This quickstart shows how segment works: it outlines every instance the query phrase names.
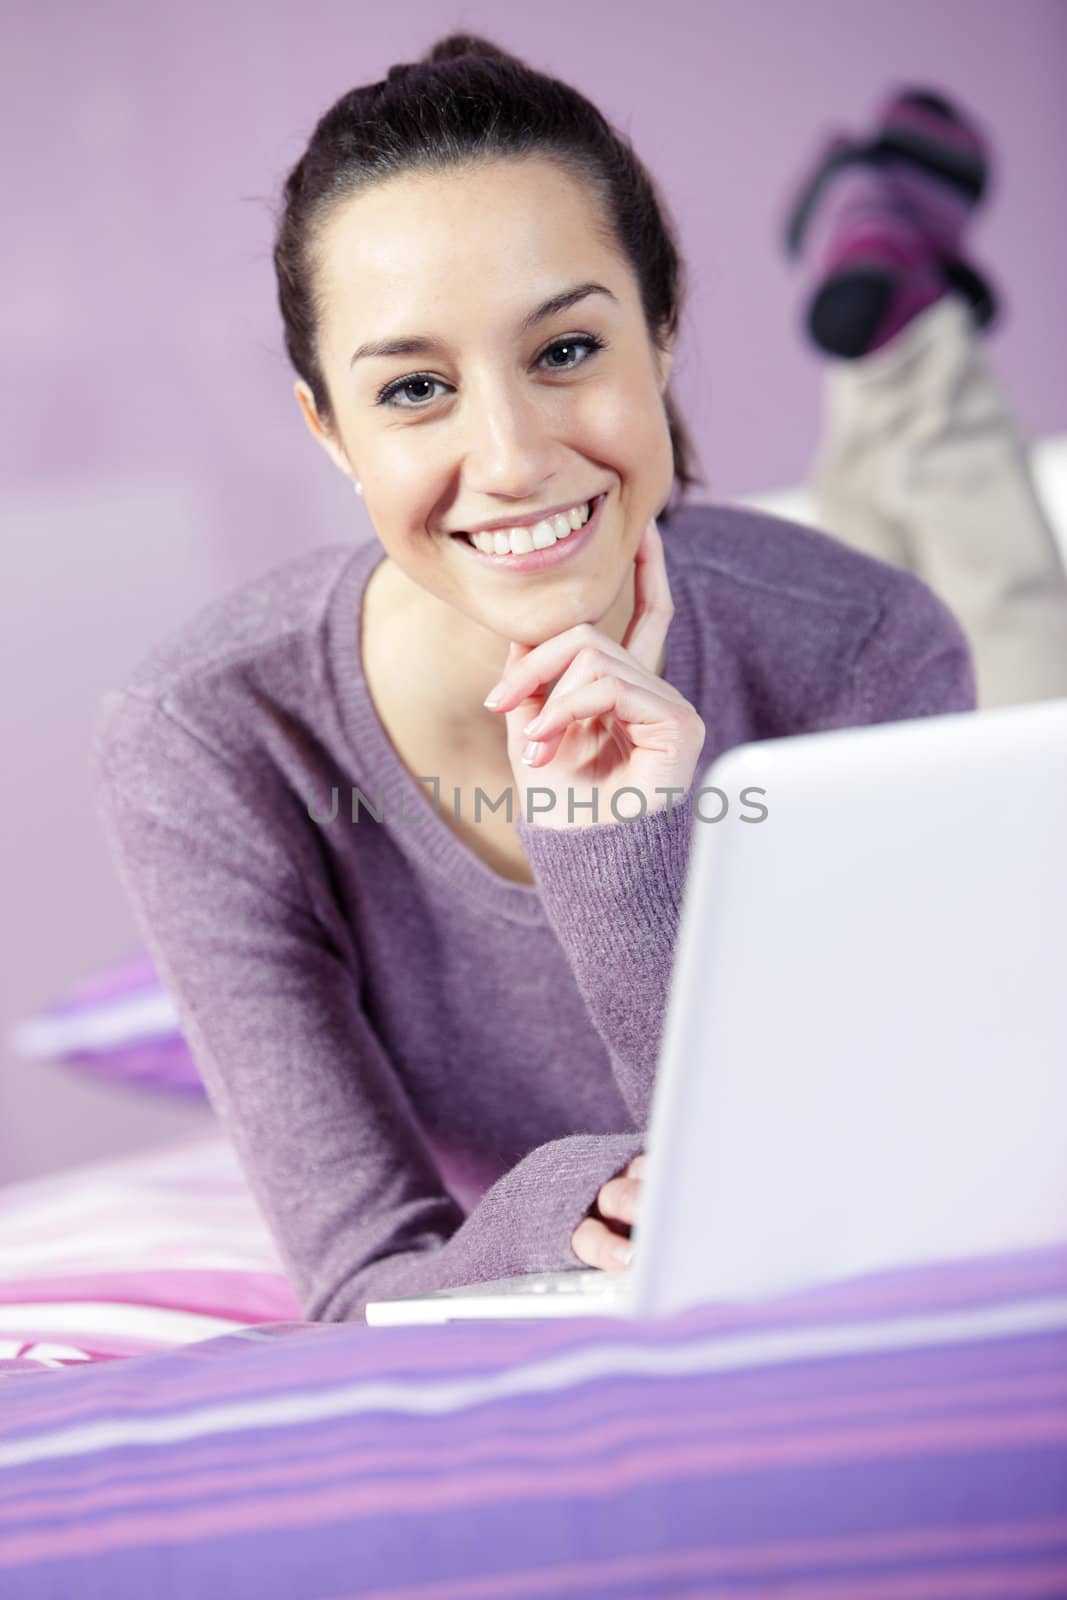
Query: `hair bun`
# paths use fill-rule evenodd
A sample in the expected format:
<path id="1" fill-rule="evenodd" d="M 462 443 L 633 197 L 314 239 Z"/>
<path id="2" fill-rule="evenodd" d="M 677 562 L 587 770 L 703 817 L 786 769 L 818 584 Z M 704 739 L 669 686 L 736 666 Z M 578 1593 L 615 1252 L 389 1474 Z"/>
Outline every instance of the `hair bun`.
<path id="1" fill-rule="evenodd" d="M 503 60 L 512 59 L 508 54 L 490 41 L 479 35 L 467 33 L 457 32 L 437 41 L 424 58 L 425 63 L 433 65 L 466 56 L 485 56 Z"/>

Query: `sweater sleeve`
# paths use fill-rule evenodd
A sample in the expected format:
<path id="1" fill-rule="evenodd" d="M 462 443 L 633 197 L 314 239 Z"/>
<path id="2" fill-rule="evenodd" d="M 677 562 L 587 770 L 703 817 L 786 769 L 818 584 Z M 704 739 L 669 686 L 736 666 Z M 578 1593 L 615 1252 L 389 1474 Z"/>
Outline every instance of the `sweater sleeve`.
<path id="1" fill-rule="evenodd" d="M 636 1126 L 647 1129 L 689 860 L 694 816 L 693 790 L 640 817 L 581 827 L 548 829 L 529 824 L 520 813 L 515 824 L 540 893 L 547 919 L 563 949 L 591 1018 L 608 1050 L 614 1076 Z"/>
<path id="2" fill-rule="evenodd" d="M 308 1321 L 362 1320 L 367 1301 L 581 1264 L 569 1245 L 572 1232 L 593 1207 L 600 1187 L 644 1147 L 644 1133 L 571 1135 L 534 1148 L 487 1190 L 467 1217 L 444 1185 L 411 1103 L 360 1003 L 361 973 L 353 968 L 350 942 L 332 936 L 329 906 L 316 903 L 317 884 L 286 834 L 285 806 L 298 804 L 291 795 L 272 798 L 262 775 L 233 766 L 157 703 L 124 691 L 106 697 L 93 735 L 92 777 L 96 806 L 132 911 L 173 1003 L 213 1108 L 227 1133 Z"/>

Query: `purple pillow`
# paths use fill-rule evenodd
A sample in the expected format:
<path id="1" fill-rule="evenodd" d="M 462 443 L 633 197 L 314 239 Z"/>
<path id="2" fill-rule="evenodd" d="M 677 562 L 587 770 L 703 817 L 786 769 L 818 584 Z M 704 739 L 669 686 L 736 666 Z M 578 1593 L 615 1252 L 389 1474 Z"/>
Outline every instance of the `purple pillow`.
<path id="1" fill-rule="evenodd" d="M 143 951 L 81 982 L 64 997 L 16 1025 L 8 1041 L 14 1054 L 26 1059 L 49 1060 L 87 1070 L 96 1076 L 205 1099 L 203 1084 L 178 1022 L 177 1014 L 149 953 Z"/>

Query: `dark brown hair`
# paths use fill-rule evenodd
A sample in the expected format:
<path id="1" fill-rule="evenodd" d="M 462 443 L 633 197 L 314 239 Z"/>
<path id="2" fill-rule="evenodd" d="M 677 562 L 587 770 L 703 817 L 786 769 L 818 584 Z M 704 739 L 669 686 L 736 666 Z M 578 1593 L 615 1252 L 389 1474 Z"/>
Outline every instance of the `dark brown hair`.
<path id="1" fill-rule="evenodd" d="M 676 331 L 684 295 L 684 273 L 669 216 L 651 178 L 629 144 L 582 94 L 560 80 L 541 74 L 480 36 L 457 32 L 437 42 L 418 63 L 392 66 L 385 80 L 347 92 L 319 120 L 306 151 L 287 177 L 273 254 L 286 349 L 293 367 L 311 390 L 322 425 L 333 431 L 334 417 L 318 357 L 316 337 L 324 308 L 316 278 L 317 247 L 335 204 L 390 178 L 418 170 L 440 171 L 495 159 L 548 158 L 593 192 L 599 201 L 598 222 L 605 244 L 628 261 L 634 273 L 650 338 L 661 352 Z M 707 482 L 695 472 L 692 441 L 672 399 L 668 383 L 663 399 L 674 457 L 674 493 L 660 517 L 664 522 L 692 484 Z"/>

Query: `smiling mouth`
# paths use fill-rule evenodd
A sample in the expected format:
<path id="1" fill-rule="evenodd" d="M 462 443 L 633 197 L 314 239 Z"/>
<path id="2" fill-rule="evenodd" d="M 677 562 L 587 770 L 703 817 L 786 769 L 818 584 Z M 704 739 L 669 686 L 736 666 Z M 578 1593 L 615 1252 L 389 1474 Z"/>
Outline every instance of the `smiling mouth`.
<path id="1" fill-rule="evenodd" d="M 542 550 L 550 550 L 557 544 L 565 542 L 576 533 L 580 533 L 591 521 L 597 509 L 599 501 L 604 498 L 603 494 L 594 497 L 580 507 L 581 519 L 576 527 L 571 526 L 561 533 L 553 532 L 553 537 L 546 542 L 532 545 L 530 550 L 515 551 L 509 548 L 503 550 L 488 548 L 475 542 L 475 536 L 463 531 L 454 533 L 451 537 L 460 540 L 483 555 L 515 558 Z M 532 537 L 532 529 L 543 524 L 528 524 L 524 531 Z M 477 535 L 491 544 L 493 534 Z M 544 519 L 552 527 L 556 518 Z"/>

